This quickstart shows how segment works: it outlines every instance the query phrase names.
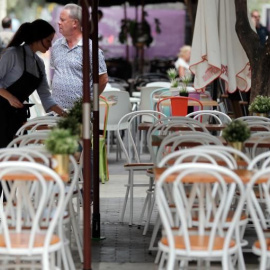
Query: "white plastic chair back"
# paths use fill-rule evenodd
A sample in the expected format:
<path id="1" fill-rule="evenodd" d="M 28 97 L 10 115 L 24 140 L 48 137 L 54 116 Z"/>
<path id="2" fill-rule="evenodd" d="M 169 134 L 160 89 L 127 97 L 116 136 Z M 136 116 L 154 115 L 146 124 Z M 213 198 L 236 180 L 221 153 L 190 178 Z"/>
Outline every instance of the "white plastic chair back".
<path id="1" fill-rule="evenodd" d="M 107 131 L 112 131 L 110 130 L 116 131 L 118 127 L 118 123 L 121 118 L 125 115 L 130 112 L 132 107 L 129 98 L 129 93 L 124 91 L 110 91 L 106 92 L 103 92 L 103 96 L 109 101 L 113 101 L 116 103 L 109 107 L 109 112 L 107 126 Z M 120 128 L 124 129 L 126 127 L 126 123 L 122 123 L 122 125 Z"/>

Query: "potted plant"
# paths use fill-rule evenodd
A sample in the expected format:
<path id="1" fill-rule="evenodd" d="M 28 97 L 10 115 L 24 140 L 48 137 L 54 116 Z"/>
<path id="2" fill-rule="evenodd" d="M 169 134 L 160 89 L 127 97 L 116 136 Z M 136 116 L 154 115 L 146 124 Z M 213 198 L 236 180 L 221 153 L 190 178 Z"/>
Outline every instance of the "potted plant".
<path id="1" fill-rule="evenodd" d="M 237 149 L 241 151 L 243 147 L 243 142 L 247 140 L 250 136 L 250 129 L 246 123 L 244 121 L 240 120 L 233 120 L 232 122 L 228 124 L 226 128 L 224 129 L 222 133 L 222 137 L 228 142 L 228 144 Z"/>
<path id="2" fill-rule="evenodd" d="M 192 78 L 192 77 L 187 75 L 182 77 L 181 76 L 181 80 L 182 82 L 180 86 L 180 90 L 179 95 L 182 96 L 189 96 L 189 92 L 188 92 L 187 88 L 189 84 L 190 82 L 191 84 Z"/>
<path id="3" fill-rule="evenodd" d="M 74 102 L 73 106 L 67 113 L 58 123 L 57 127 L 65 129 L 70 129 L 73 135 L 77 135 L 81 137 L 82 137 L 82 108 L 83 102 L 82 98 L 80 98 Z"/>
<path id="4" fill-rule="evenodd" d="M 75 154 L 78 149 L 78 136 L 71 134 L 73 133 L 69 130 L 71 129 L 65 129 L 55 128 L 50 131 L 50 132 L 47 139 L 45 141 L 45 146 L 48 151 L 52 154 L 54 162 L 53 167 L 56 172 L 61 175 L 68 175 L 69 155 L 71 154 Z"/>
<path id="5" fill-rule="evenodd" d="M 171 68 L 167 70 L 167 74 L 170 80 L 170 91 L 172 91 L 172 95 L 178 94 L 179 90 L 179 82 L 176 77 L 177 77 L 177 73 L 176 69 L 172 68 Z"/>
<path id="6" fill-rule="evenodd" d="M 249 108 L 248 108 L 250 112 L 256 115 L 264 116 L 267 117 L 270 111 L 270 98 L 266 96 L 258 95 L 249 106 Z"/>
<path id="7" fill-rule="evenodd" d="M 58 121 L 57 126 L 58 128 L 63 129 L 69 129 L 71 131 L 72 135 L 75 135 L 80 136 L 81 134 L 81 126 L 82 126 L 74 116 L 67 115 Z"/>

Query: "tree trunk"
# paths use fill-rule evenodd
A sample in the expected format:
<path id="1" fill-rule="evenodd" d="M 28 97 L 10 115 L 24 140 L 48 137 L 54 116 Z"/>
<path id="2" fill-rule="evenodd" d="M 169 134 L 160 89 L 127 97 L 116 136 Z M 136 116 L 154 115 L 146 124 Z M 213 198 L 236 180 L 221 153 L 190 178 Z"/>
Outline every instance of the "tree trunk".
<path id="1" fill-rule="evenodd" d="M 253 31 L 250 25 L 247 12 L 247 0 L 235 0 L 236 16 L 236 31 L 240 41 L 246 53 L 250 63 L 251 75 L 251 89 L 250 102 L 258 95 L 263 95 L 268 96 L 270 93 L 270 78 L 269 74 L 270 70 L 270 41 L 266 41 L 265 45 L 261 45 L 260 42 L 259 37 L 256 32 Z"/>

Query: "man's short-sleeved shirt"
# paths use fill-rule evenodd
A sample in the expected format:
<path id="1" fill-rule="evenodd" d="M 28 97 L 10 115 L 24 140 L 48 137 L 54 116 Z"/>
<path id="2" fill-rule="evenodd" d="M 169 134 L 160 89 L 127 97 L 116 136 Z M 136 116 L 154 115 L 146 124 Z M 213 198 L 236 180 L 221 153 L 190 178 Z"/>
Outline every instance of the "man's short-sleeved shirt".
<path id="1" fill-rule="evenodd" d="M 72 48 L 69 48 L 65 38 L 60 38 L 54 42 L 51 52 L 51 66 L 54 70 L 54 73 L 52 83 L 52 95 L 57 104 L 66 109 L 70 109 L 73 105 L 75 101 L 82 97 L 83 93 L 83 81 L 82 62 L 83 56 L 82 39 L 78 44 Z M 104 56 L 102 50 L 99 49 L 98 57 L 99 59 L 99 75 L 103 74 L 107 72 Z M 89 41 L 90 63 L 92 68 L 92 42 L 90 39 Z M 90 73 L 90 90 L 92 96 L 93 88 L 93 82 L 92 73 Z"/>

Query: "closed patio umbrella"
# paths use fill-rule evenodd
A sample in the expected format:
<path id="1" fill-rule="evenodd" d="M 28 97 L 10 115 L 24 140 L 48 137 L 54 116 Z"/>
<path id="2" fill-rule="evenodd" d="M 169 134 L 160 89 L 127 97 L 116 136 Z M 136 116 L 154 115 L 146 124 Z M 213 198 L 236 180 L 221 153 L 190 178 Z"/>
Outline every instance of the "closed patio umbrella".
<path id="1" fill-rule="evenodd" d="M 225 83 L 225 88 L 227 92 L 232 93 L 238 89 L 241 91 L 249 91 L 251 84 L 251 77 L 249 61 L 243 48 L 237 36 L 235 29 L 235 24 L 236 20 L 234 0 L 199 0 L 198 5 L 195 26 L 193 38 L 191 54 L 190 69 L 195 75 L 194 86 L 196 90 L 202 89 L 216 79 L 221 78 Z"/>

